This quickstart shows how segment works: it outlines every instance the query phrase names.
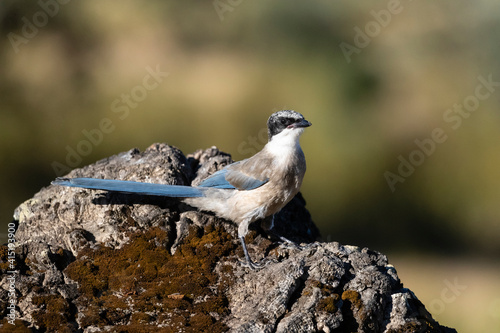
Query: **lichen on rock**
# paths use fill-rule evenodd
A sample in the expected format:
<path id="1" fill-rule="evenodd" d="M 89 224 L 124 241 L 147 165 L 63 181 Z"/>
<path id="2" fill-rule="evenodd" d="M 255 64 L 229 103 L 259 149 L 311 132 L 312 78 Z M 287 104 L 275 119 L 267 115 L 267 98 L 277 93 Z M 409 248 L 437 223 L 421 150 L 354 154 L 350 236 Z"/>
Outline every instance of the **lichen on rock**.
<path id="1" fill-rule="evenodd" d="M 275 221 L 277 233 L 303 245 L 300 249 L 281 245 L 256 222 L 246 239 L 253 258 L 266 258 L 269 262 L 262 270 L 253 271 L 240 265 L 243 254 L 237 238 L 237 227 L 232 223 L 205 212 L 200 212 L 174 199 L 151 197 L 51 186 L 45 188 L 17 208 L 14 217 L 18 226 L 16 268 L 20 271 L 16 283 L 17 302 L 15 327 L 3 320 L 0 324 L 2 330 L 53 332 L 204 332 L 436 332 L 455 332 L 434 321 L 423 305 L 411 291 L 405 288 L 385 256 L 376 252 L 334 242 L 324 243 L 317 242 L 319 234 L 305 206 L 305 201 L 299 193 L 278 215 Z M 143 152 L 134 149 L 71 172 L 67 177 L 92 177 L 184 185 L 196 184 L 209 175 L 231 162 L 231 157 L 214 147 L 185 156 L 176 148 L 163 144 L 154 144 Z M 0 312 L 6 314 L 7 266 L 6 246 L 0 249 L 1 294 Z"/>

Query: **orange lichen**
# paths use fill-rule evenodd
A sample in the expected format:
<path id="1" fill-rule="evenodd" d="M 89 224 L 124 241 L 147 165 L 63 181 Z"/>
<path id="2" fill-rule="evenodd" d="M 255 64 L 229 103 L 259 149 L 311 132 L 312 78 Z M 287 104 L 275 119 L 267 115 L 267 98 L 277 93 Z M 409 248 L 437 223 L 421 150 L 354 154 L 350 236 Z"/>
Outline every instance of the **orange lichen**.
<path id="1" fill-rule="evenodd" d="M 311 294 L 311 288 L 318 288 L 320 291 L 323 298 L 319 300 L 317 306 L 317 310 L 326 312 L 331 313 L 335 313 L 338 309 L 337 304 L 340 300 L 340 296 L 335 292 L 334 294 L 335 288 L 329 285 L 319 282 L 321 281 L 313 280 L 310 284 L 310 288 L 304 289 L 303 294 Z"/>
<path id="2" fill-rule="evenodd" d="M 6 273 L 9 269 L 10 264 L 8 260 L 8 247 L 4 245 L 0 245 L 0 273 Z"/>
<path id="3" fill-rule="evenodd" d="M 317 308 L 318 310 L 323 311 L 330 313 L 335 313 L 338 309 L 336 305 L 340 297 L 336 294 L 333 295 L 322 299 L 318 302 Z"/>
<path id="4" fill-rule="evenodd" d="M 343 300 L 349 303 L 353 306 L 358 310 L 360 310 L 363 308 L 363 304 L 360 295 L 357 291 L 353 290 L 347 290 L 342 293 L 342 300 Z"/>
<path id="5" fill-rule="evenodd" d="M 7 271 L 17 271 L 22 274 L 27 275 L 31 275 L 29 268 L 24 260 L 16 253 L 6 245 L 0 245 L 0 275 L 7 274 Z"/>

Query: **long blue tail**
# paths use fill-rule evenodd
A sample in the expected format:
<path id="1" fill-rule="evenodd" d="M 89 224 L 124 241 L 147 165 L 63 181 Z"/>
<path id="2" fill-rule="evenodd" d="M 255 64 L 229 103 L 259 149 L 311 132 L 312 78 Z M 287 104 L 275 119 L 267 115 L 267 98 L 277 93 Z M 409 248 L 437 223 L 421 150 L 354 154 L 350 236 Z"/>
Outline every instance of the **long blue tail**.
<path id="1" fill-rule="evenodd" d="M 64 186 L 85 188 L 137 194 L 172 197 L 203 197 L 203 191 L 199 188 L 186 186 L 159 184 L 145 183 L 140 182 L 116 180 L 87 178 L 58 178 L 51 184 Z"/>

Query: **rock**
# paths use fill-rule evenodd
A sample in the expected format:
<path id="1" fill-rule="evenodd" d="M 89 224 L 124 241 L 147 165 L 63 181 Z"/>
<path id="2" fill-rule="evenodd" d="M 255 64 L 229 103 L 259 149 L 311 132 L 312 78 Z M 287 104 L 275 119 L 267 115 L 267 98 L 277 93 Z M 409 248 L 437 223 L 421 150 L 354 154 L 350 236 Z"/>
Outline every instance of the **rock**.
<path id="1" fill-rule="evenodd" d="M 437 323 L 414 294 L 401 283 L 394 268 L 383 254 L 337 243 L 317 243 L 319 235 L 300 193 L 282 210 L 275 220 L 277 233 L 301 244 L 300 248 L 279 244 L 255 222 L 246 238 L 253 260 L 267 259 L 269 264 L 257 272 L 242 266 L 243 253 L 237 238 L 237 228 L 233 223 L 196 210 L 174 199 L 140 196 L 52 186 L 44 188 L 16 209 L 14 217 L 17 224 L 16 239 L 16 329 L 46 332 L 180 332 L 226 332 L 456 332 Z M 99 161 L 92 165 L 72 171 L 67 177 L 93 177 L 184 185 L 195 184 L 231 162 L 231 158 L 214 147 L 185 156 L 176 148 L 163 144 L 154 144 L 142 153 L 136 149 Z M 0 247 L 0 289 L 2 318 L 8 313 L 7 302 L 11 275 L 8 265 L 7 246 Z M 0 324 L 3 329 L 14 328 L 5 318 Z"/>

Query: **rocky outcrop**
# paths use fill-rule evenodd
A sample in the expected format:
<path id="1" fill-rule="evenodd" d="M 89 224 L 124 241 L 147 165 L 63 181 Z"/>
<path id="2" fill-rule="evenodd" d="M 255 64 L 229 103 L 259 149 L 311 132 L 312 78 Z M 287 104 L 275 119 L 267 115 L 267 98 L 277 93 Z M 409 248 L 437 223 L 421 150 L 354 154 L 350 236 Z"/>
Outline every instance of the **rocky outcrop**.
<path id="1" fill-rule="evenodd" d="M 48 186 L 15 210 L 16 235 L 15 282 L 11 283 L 13 274 L 8 262 L 8 247 L 2 247 L 0 253 L 0 268 L 2 272 L 0 287 L 2 320 L 0 330 L 56 332 L 226 332 L 455 332 L 434 321 L 423 305 L 409 289 L 404 288 L 394 268 L 383 254 L 337 243 L 317 243 L 319 234 L 299 193 L 277 216 L 275 232 L 303 245 L 299 248 L 279 243 L 256 223 L 247 237 L 251 258 L 267 260 L 267 265 L 259 271 L 253 271 L 240 265 L 243 254 L 237 238 L 237 229 L 233 223 L 194 209 L 175 200 L 52 186 Z M 185 157 L 178 149 L 164 144 L 155 144 L 143 152 L 134 149 L 71 172 L 68 177 L 95 177 L 183 185 L 196 184 L 210 174 L 231 162 L 230 156 L 212 148 Z M 8 322 L 9 306 L 11 286 L 15 286 L 15 326 Z"/>

